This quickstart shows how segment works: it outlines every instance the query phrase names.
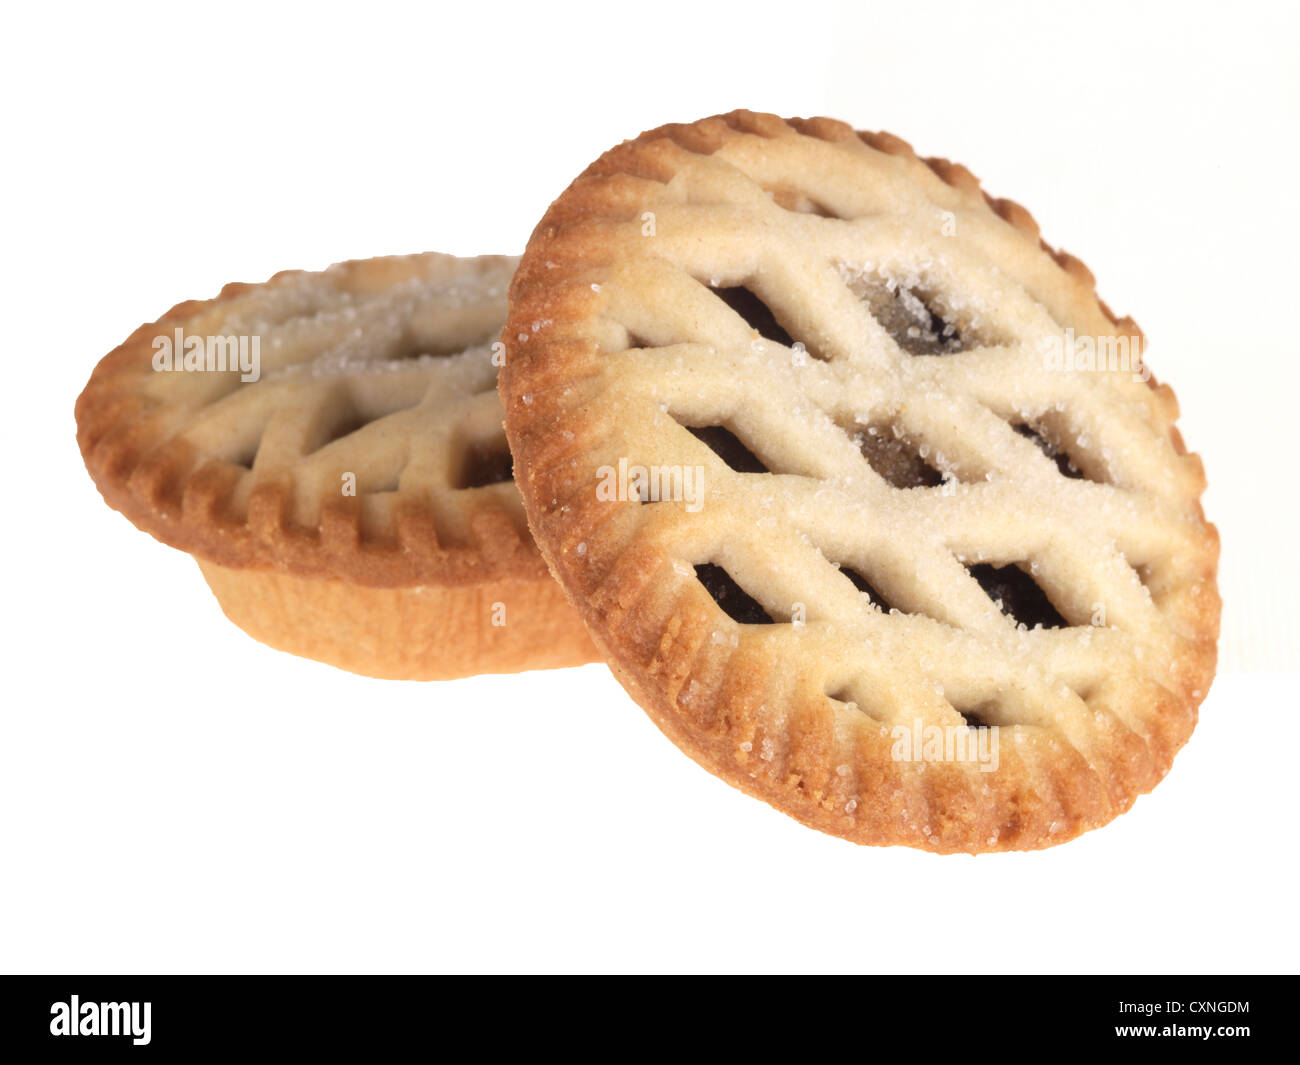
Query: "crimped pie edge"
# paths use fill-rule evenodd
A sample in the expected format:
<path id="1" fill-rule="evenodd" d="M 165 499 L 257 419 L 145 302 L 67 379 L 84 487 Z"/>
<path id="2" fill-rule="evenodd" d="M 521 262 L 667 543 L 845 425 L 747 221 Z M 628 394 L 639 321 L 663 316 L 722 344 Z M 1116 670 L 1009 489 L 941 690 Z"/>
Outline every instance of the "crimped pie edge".
<path id="1" fill-rule="evenodd" d="M 357 498 L 332 498 L 323 503 L 320 524 L 310 529 L 288 521 L 290 489 L 274 483 L 255 487 L 244 519 L 222 511 L 238 473 L 215 459 L 189 470 L 192 457 L 162 434 L 152 433 L 139 415 L 143 402 L 131 387 L 132 376 L 152 357 L 151 341 L 253 290 L 310 272 L 285 269 L 260 284 L 230 283 L 214 299 L 182 301 L 154 322 L 143 325 L 98 363 L 76 403 L 77 439 L 85 464 L 105 501 L 159 541 L 226 567 L 274 569 L 306 577 L 334 577 L 369 586 L 464 585 L 495 579 L 549 580 L 544 563 L 514 514 L 494 502 L 482 502 L 465 516 L 474 533 L 474 544 L 440 546 L 431 510 L 417 501 L 399 502 L 395 508 L 396 539 L 378 544 L 360 542 Z M 435 259 L 445 268 L 472 271 L 476 276 L 512 264 L 512 256 L 484 256 L 462 259 L 437 252 L 336 263 L 338 270 L 365 270 L 368 264 Z"/>
<path id="2" fill-rule="evenodd" d="M 771 666 L 757 659 L 744 663 L 695 637 L 709 628 L 717 610 L 705 596 L 679 596 L 655 621 L 630 611 L 663 559 L 585 556 L 579 566 L 563 550 L 565 525 L 583 516 L 560 517 L 547 502 L 563 492 L 555 455 L 583 453 L 583 426 L 578 419 L 563 423 L 573 438 L 565 449 L 548 440 L 547 390 L 571 384 L 592 343 L 569 335 L 555 342 L 532 342 L 510 353 L 500 379 L 509 439 L 531 529 L 544 554 L 619 679 L 667 736 L 718 776 L 818 829 L 866 844 L 905 844 L 939 852 L 1029 849 L 1053 845 L 1112 820 L 1161 779 L 1194 727 L 1197 707 L 1213 677 L 1219 608 L 1217 593 L 1203 598 L 1190 618 L 1198 637 L 1179 667 L 1198 697 L 1181 702 L 1171 694 L 1150 718 L 1145 753 L 1117 749 L 1114 760 L 1134 762 L 1119 777 L 1093 772 L 1073 747 L 1046 736 L 1009 756 L 1022 762 L 1015 774 L 999 775 L 1001 792 L 983 814 L 962 810 L 967 784 L 951 765 L 931 765 L 920 793 L 909 793 L 877 749 L 860 753 L 882 772 L 874 788 L 856 793 L 854 811 L 845 813 L 825 763 L 827 737 L 818 733 L 823 693 L 795 689 L 788 702 L 791 750 L 784 753 L 780 780 L 736 760 L 735 731 L 745 725 L 746 702 Z M 620 173 L 666 180 L 670 175 L 653 147 L 663 140 L 705 154 L 737 135 L 785 136 L 795 132 L 830 141 L 856 137 L 889 154 L 917 157 L 906 143 L 887 134 L 859 134 L 846 124 L 826 119 L 790 120 L 740 111 L 686 125 L 667 125 L 614 148 L 589 167 L 553 205 L 536 228 L 511 287 L 511 312 L 502 335 L 507 340 L 532 320 L 548 319 L 557 335 L 584 318 L 596 298 L 585 281 L 606 257 L 598 235 L 579 232 L 605 210 L 603 181 Z M 1119 330 L 1137 331 L 1130 319 L 1118 319 L 1096 295 L 1092 275 L 1078 259 L 1045 245 L 1029 212 L 1012 201 L 990 198 L 966 168 L 940 159 L 921 160 L 949 186 L 981 194 L 988 210 L 1045 249 L 1071 280 L 1073 300 L 1095 304 Z M 1187 454 L 1174 420 L 1178 409 L 1171 389 L 1152 380 L 1176 452 Z M 1203 571 L 1212 576 L 1217 556 L 1217 532 L 1206 523 Z M 702 692 L 688 711 L 678 698 L 688 681 Z M 1200 496 L 1205 477 L 1195 456 L 1187 456 Z"/>

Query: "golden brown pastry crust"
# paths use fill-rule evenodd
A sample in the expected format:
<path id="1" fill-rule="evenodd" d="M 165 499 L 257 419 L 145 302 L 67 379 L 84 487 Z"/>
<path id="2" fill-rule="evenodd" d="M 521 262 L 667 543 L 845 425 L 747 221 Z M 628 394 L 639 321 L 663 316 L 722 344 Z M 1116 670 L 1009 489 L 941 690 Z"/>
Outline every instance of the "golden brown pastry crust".
<path id="1" fill-rule="evenodd" d="M 341 263 L 321 272 L 285 271 L 261 285 L 231 284 L 214 300 L 184 302 L 137 332 L 100 362 L 76 404 L 78 441 L 88 469 L 107 502 L 161 541 L 194 554 L 227 614 L 259 640 L 371 676 L 427 679 L 575 664 L 595 656 L 579 621 L 563 602 L 527 532 L 520 500 L 505 465 L 477 484 L 461 472 L 477 449 L 497 448 L 507 461 L 491 349 L 505 312 L 505 289 L 516 260 L 498 255 L 466 260 L 430 253 Z M 155 368 L 156 338 L 173 338 L 177 329 L 184 336 L 257 335 L 261 376 L 249 382 L 228 371 L 161 371 Z M 503 596 L 505 624 L 491 605 Z"/>
<path id="2" fill-rule="evenodd" d="M 399 680 L 442 680 L 487 673 L 504 673 L 582 665 L 597 657 L 586 632 L 555 581 L 510 578 L 457 586 L 371 587 L 333 578 L 300 577 L 282 571 L 226 567 L 199 559 L 199 567 L 227 617 L 254 638 L 274 648 L 368 676 Z"/>
<path id="3" fill-rule="evenodd" d="M 293 470 L 267 475 L 195 448 L 174 420 L 170 403 L 146 391 L 153 380 L 153 340 L 180 328 L 195 336 L 222 329 L 233 303 L 262 299 L 264 292 L 300 283 L 360 295 L 425 277 L 436 283 L 488 286 L 465 321 L 456 322 L 457 347 L 490 343 L 496 336 L 506 283 L 516 260 L 501 255 L 467 259 L 428 253 L 340 263 L 325 272 L 283 271 L 261 285 L 230 283 L 216 299 L 180 303 L 157 321 L 142 326 L 98 364 L 76 404 L 78 442 L 90 474 L 108 503 L 164 543 L 229 566 L 273 566 L 302 575 L 339 577 L 371 586 L 396 587 L 422 583 L 459 584 L 507 576 L 543 578 L 546 569 L 530 540 L 515 492 L 508 491 L 459 500 L 462 521 L 472 529 L 472 543 L 442 543 L 428 487 L 398 492 L 384 527 L 362 529 L 363 484 L 355 497 L 332 492 L 322 502 L 317 520 L 305 525 L 295 520 Z"/>
<path id="4" fill-rule="evenodd" d="M 1043 377 L 1029 372 L 1023 338 L 1045 327 L 1098 337 L 1140 335 L 1096 298 L 1091 273 L 1074 257 L 1050 250 L 1022 206 L 988 197 L 965 167 L 916 156 L 904 141 L 825 119 L 790 120 L 742 111 L 651 131 L 604 154 L 552 206 L 536 229 L 512 285 L 501 388 L 516 473 L 536 541 L 619 679 L 672 741 L 712 772 L 813 827 L 857 842 L 965 852 L 1046 847 L 1108 822 L 1159 781 L 1190 734 L 1214 671 L 1218 624 L 1217 533 L 1201 514 L 1202 464 L 1182 447 L 1171 390 L 1124 374 Z M 991 332 L 972 352 L 926 363 L 900 356 L 905 339 L 861 341 L 864 329 L 829 264 L 867 246 L 885 256 L 938 249 L 926 269 L 946 276 L 947 305 L 965 333 Z M 851 412 L 851 400 L 951 444 L 942 485 L 899 489 L 845 463 L 833 420 Z M 712 493 L 697 514 L 677 502 L 598 499 L 599 470 L 620 460 L 706 468 Z M 992 724 L 1000 739 L 1000 768 L 989 773 L 967 760 L 899 760 L 892 730 L 914 711 L 925 724 L 971 731 Z M 959 566 L 1022 564 L 1068 622 L 1060 628 L 1017 627 Z M 760 293 L 807 352 L 762 337 L 708 294 L 744 284 Z M 777 624 L 739 624 L 726 614 L 696 574 L 717 560 Z M 1068 422 L 1069 457 L 1088 467 L 1084 474 L 1035 451 L 1016 421 L 1027 411 Z M 682 429 L 716 424 L 737 434 L 774 474 L 742 474 Z M 862 600 L 838 570 L 866 565 L 906 609 L 883 614 Z M 1109 597 L 1110 621 L 1088 624 L 1087 593 Z M 924 227 L 952 219 L 960 238 L 941 246 Z M 807 597 L 807 622 L 794 623 L 791 599 Z M 970 311 L 960 280 L 979 277 Z M 1092 548 L 1068 539 L 1100 534 Z"/>

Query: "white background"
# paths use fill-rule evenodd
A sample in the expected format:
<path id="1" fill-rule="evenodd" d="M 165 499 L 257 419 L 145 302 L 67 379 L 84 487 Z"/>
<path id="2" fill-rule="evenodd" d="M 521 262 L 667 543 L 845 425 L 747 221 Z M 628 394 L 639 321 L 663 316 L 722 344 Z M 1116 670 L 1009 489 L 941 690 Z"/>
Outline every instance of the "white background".
<path id="1" fill-rule="evenodd" d="M 293 5 L 17 7 L 9 12 L 3 69 L 5 248 L 4 692 L 0 723 L 0 969 L 22 971 L 753 970 L 1230 972 L 1297 969 L 1295 758 L 1297 328 L 1297 26 L 1292 5 L 1088 4 L 704 4 Z M 1050 239 L 1088 262 L 1108 303 L 1144 326 L 1155 372 L 1179 391 L 1184 435 L 1208 466 L 1207 510 L 1224 537 L 1222 668 L 1196 732 L 1166 782 L 1113 825 L 1046 853 L 969 858 L 860 848 L 807 830 L 715 780 L 665 741 L 602 668 L 425 685 L 369 681 L 265 649 L 225 622 L 189 556 L 158 545 L 100 502 L 74 443 L 73 401 L 100 355 L 176 302 L 288 268 L 404 251 L 517 252 L 550 200 L 600 151 L 644 128 L 735 108 L 832 115 L 966 163 L 992 191 L 1027 204 Z"/>

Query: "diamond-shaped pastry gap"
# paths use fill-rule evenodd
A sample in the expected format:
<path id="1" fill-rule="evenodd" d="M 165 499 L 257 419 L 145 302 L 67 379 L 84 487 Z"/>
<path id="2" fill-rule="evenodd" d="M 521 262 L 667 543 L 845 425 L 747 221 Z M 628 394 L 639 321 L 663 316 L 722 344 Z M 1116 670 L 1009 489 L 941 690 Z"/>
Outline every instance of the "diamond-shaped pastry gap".
<path id="1" fill-rule="evenodd" d="M 1060 453 L 1064 454 L 1069 465 L 1078 470 L 1081 478 L 1101 484 L 1114 484 L 1113 479 L 1105 461 L 1092 447 L 1087 434 L 1074 430 L 1064 413 L 1051 409 L 1034 421 L 1034 428 Z"/>
<path id="2" fill-rule="evenodd" d="M 1007 341 L 985 322 L 977 309 L 950 299 L 937 286 L 923 278 L 912 275 L 901 278 L 883 270 L 863 272 L 846 266 L 841 270 L 849 289 L 865 304 L 868 311 L 905 353 L 921 356 L 954 354 L 978 348 L 1003 345 Z"/>
<path id="3" fill-rule="evenodd" d="M 1006 698 L 994 692 L 962 691 L 953 691 L 945 688 L 941 693 L 943 699 L 962 720 L 963 724 L 970 729 L 990 729 L 1017 724 L 1016 714 Z"/>
<path id="4" fill-rule="evenodd" d="M 774 472 L 756 455 L 747 446 L 733 431 L 723 424 L 703 426 L 683 425 L 690 433 L 707 446 L 731 469 L 743 473 L 767 473 Z"/>
<path id="5" fill-rule="evenodd" d="M 763 338 L 788 347 L 794 347 L 795 339 L 781 324 L 772 310 L 752 289 L 744 285 L 734 286 L 724 286 L 710 285 L 712 292 L 742 318 Z"/>
<path id="6" fill-rule="evenodd" d="M 857 282 L 853 287 L 855 292 L 865 302 L 870 313 L 904 351 L 913 355 L 936 355 L 956 353 L 979 344 L 969 344 L 960 331 L 955 319 L 946 318 L 934 296 L 918 288 L 911 288 L 892 279 L 885 280 L 875 276 L 870 276 Z"/>
<path id="7" fill-rule="evenodd" d="M 895 423 L 881 422 L 863 426 L 843 427 L 871 466 L 883 479 L 896 488 L 937 487 L 945 481 L 944 474 L 928 461 L 928 446 L 915 444 Z"/>
<path id="8" fill-rule="evenodd" d="M 395 345 L 378 353 L 379 360 L 392 362 L 426 358 L 447 358 L 464 353 L 470 345 L 460 343 L 458 337 L 449 341 L 408 331 L 402 335 Z"/>
<path id="9" fill-rule="evenodd" d="M 841 686 L 826 693 L 827 698 L 836 703 L 843 705 L 845 708 L 861 714 L 876 721 L 883 721 L 883 718 L 867 709 L 862 700 L 857 698 L 851 686 Z"/>
<path id="10" fill-rule="evenodd" d="M 1018 624 L 1030 629 L 1040 626 L 1045 629 L 1067 628 L 1069 624 L 1057 610 L 1043 590 L 1026 570 L 1017 564 L 998 566 L 987 564 L 973 564 L 967 566 L 968 571 L 999 609 Z"/>
<path id="11" fill-rule="evenodd" d="M 1085 479 L 1085 474 L 1075 464 L 1069 453 L 1047 434 L 1044 427 L 1028 423 L 1021 423 L 1011 425 L 1015 432 L 1029 440 L 1054 462 L 1058 470 L 1063 476 L 1073 479 Z"/>
<path id="12" fill-rule="evenodd" d="M 354 410 L 341 416 L 328 425 L 309 454 L 313 454 L 334 442 L 350 435 L 370 424 L 372 420 Z"/>
<path id="13" fill-rule="evenodd" d="M 883 612 L 888 613 L 895 608 L 883 594 L 857 569 L 848 566 L 840 565 L 839 572 L 850 581 L 858 592 L 866 596 L 872 605 Z"/>
<path id="14" fill-rule="evenodd" d="M 1156 563 L 1139 563 L 1126 559 L 1135 576 L 1151 603 L 1159 609 L 1165 607 L 1169 588 L 1169 573 L 1160 571 L 1165 568 L 1157 569 Z M 1094 614 L 1094 620 L 1098 615 Z"/>
<path id="15" fill-rule="evenodd" d="M 842 217 L 822 204 L 811 198 L 803 190 L 790 186 L 763 186 L 764 190 L 777 206 L 792 213 L 805 214 L 826 218 L 837 219 Z"/>
<path id="16" fill-rule="evenodd" d="M 998 727 L 998 722 L 993 719 L 996 709 L 992 702 L 985 702 L 972 707 L 953 707 L 962 718 L 965 725 L 972 729 L 986 729 Z"/>
<path id="17" fill-rule="evenodd" d="M 452 489 L 463 490 L 510 482 L 513 478 L 513 459 L 505 436 L 491 439 L 466 442 L 457 458 L 456 470 L 452 480 Z"/>
<path id="18" fill-rule="evenodd" d="M 254 468 L 261 446 L 263 437 L 260 433 L 256 438 L 242 442 L 234 449 L 232 454 L 223 457 L 233 465 L 250 471 Z"/>
<path id="19" fill-rule="evenodd" d="M 717 605 L 734 621 L 741 624 L 774 624 L 775 620 L 755 599 L 738 584 L 726 569 L 719 565 L 709 562 L 694 565 L 696 577 Z"/>
<path id="20" fill-rule="evenodd" d="M 1092 702 L 1104 688 L 1104 684 L 1102 681 L 1093 679 L 1081 684 L 1076 684 L 1073 689 L 1078 698 L 1086 704 L 1091 706 Z"/>

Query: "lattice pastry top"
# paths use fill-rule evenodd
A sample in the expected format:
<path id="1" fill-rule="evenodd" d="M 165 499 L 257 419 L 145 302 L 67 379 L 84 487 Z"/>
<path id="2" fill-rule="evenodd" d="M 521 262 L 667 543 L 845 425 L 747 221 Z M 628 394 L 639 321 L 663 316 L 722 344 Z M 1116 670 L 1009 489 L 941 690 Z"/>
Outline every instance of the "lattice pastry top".
<path id="1" fill-rule="evenodd" d="M 100 362 L 77 404 L 78 439 L 88 468 L 108 502 L 162 541 L 229 566 L 273 565 L 301 575 L 336 576 L 367 585 L 460 584 L 501 577 L 545 575 L 545 567 L 529 539 L 501 424 L 493 348 L 505 311 L 505 293 L 516 259 L 505 257 L 462 259 L 432 253 L 341 263 L 321 272 L 286 271 L 259 285 L 230 284 L 213 301 L 181 303 L 157 322 L 142 327 Z"/>
<path id="2" fill-rule="evenodd" d="M 968 851 L 1048 846 L 1112 819 L 1159 780 L 1190 733 L 1213 673 L 1219 606 L 1215 582 L 1217 535 L 1201 514 L 1202 464 L 1181 445 L 1172 391 L 1148 378 L 1136 325 L 1108 312 L 1082 263 L 1043 244 L 1026 210 L 985 196 L 968 170 L 939 159 L 922 160 L 892 135 L 857 133 L 842 123 L 738 113 L 652 131 L 605 154 L 568 188 L 537 227 L 512 286 L 501 387 L 517 477 L 537 542 L 621 680 L 675 743 L 720 776 L 814 827 L 858 841 Z"/>

